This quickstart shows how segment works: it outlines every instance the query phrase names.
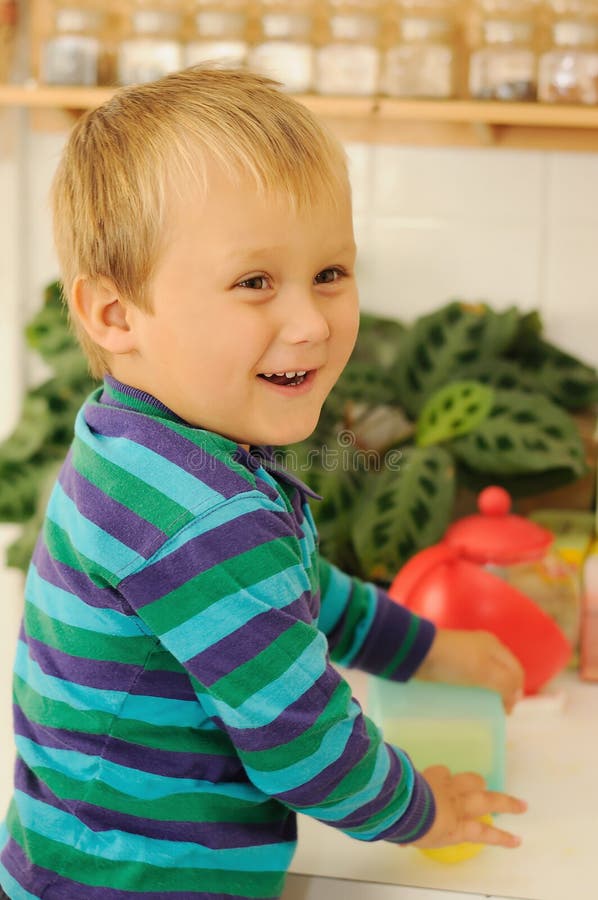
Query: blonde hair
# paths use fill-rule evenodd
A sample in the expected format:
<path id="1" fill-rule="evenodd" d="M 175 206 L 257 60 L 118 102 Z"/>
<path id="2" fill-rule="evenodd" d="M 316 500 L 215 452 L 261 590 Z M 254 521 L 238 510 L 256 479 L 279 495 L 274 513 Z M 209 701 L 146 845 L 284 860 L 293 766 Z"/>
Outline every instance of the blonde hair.
<path id="1" fill-rule="evenodd" d="M 78 275 L 94 280 L 109 276 L 125 300 L 151 313 L 147 289 L 161 250 L 169 191 L 188 192 L 191 186 L 207 189 L 206 163 L 215 159 L 232 179 L 253 178 L 259 191 L 286 196 L 299 211 L 325 199 L 336 203 L 348 190 L 346 159 L 341 145 L 303 105 L 278 89 L 276 83 L 256 74 L 201 66 L 184 70 L 154 82 L 120 90 L 108 102 L 84 115 L 74 127 L 58 167 L 52 187 L 54 234 L 66 299 L 76 334 L 88 358 L 91 373 L 101 378 L 108 366 L 105 352 L 91 340 L 71 310 L 71 288 Z"/>

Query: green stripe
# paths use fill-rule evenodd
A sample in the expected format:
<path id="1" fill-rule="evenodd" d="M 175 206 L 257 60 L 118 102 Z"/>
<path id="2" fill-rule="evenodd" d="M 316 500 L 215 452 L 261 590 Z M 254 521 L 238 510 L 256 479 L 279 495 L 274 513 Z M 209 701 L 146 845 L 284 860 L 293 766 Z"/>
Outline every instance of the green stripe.
<path id="1" fill-rule="evenodd" d="M 388 664 L 380 674 L 381 678 L 390 678 L 391 676 L 408 655 L 416 639 L 419 629 L 419 618 L 414 616 L 410 622 L 409 627 L 404 639 L 399 648 Z"/>
<path id="2" fill-rule="evenodd" d="M 227 758 L 234 757 L 236 753 L 226 733 L 213 729 L 196 729 L 171 726 L 160 727 L 144 721 L 116 718 L 113 714 L 95 710 L 90 711 L 80 710 L 63 701 L 54 700 L 38 694 L 22 679 L 15 674 L 13 681 L 14 697 L 25 712 L 28 720 L 42 726 L 72 732 L 91 734 L 106 734 L 140 748 L 150 748 L 175 753 L 214 754 Z"/>
<path id="3" fill-rule="evenodd" d="M 313 754 L 320 746 L 330 728 L 334 728 L 336 724 L 345 720 L 347 713 L 347 708 L 351 693 L 349 685 L 342 680 L 337 686 L 324 710 L 309 729 L 293 740 L 280 746 L 267 751 L 252 751 L 243 753 L 243 762 L 251 768 L 264 772 L 279 770 L 292 765 Z"/>
<path id="4" fill-rule="evenodd" d="M 282 676 L 297 659 L 318 637 L 318 633 L 311 627 L 302 622 L 296 622 L 254 657 L 237 667 L 214 683 L 211 687 L 211 691 L 234 708 L 246 701 L 248 693 L 248 686 L 251 686 L 251 693 L 255 694 Z"/>
<path id="5" fill-rule="evenodd" d="M 348 601 L 343 621 L 342 630 L 335 648 L 334 653 L 336 659 L 343 659 L 349 650 L 355 639 L 355 633 L 360 621 L 366 616 L 372 599 L 365 585 L 359 583 L 354 579 L 352 579 L 351 595 Z"/>
<path id="6" fill-rule="evenodd" d="M 84 574 L 97 586 L 101 588 L 108 586 L 116 587 L 120 579 L 116 574 L 103 567 L 98 563 L 88 558 L 77 550 L 66 531 L 47 517 L 44 524 L 44 538 L 50 556 L 59 562 Z"/>
<path id="7" fill-rule="evenodd" d="M 160 491 L 95 452 L 82 441 L 76 441 L 73 447 L 73 465 L 76 470 L 105 494 L 123 505 L 170 537 L 194 518 L 192 513 Z"/>
<path id="8" fill-rule="evenodd" d="M 245 896 L 249 898 L 277 898 L 282 890 L 285 873 L 269 872 L 251 872 L 196 868 L 159 867 L 145 861 L 127 863 L 94 857 L 76 850 L 66 844 L 46 838 L 22 826 L 16 818 L 13 805 L 7 820 L 7 827 L 12 837 L 38 865 L 65 878 L 96 887 L 108 887 L 114 890 L 131 890 L 161 893 L 167 898 L 169 891 L 202 891 Z"/>
<path id="9" fill-rule="evenodd" d="M 378 758 L 378 751 L 381 741 L 380 733 L 377 726 L 365 716 L 366 731 L 370 740 L 370 746 L 359 761 L 328 796 L 324 802 L 317 804 L 323 808 L 327 808 L 345 800 L 362 790 L 371 780 Z"/>
<path id="10" fill-rule="evenodd" d="M 64 799 L 85 801 L 100 808 L 158 821 L 181 821 L 181 815 L 185 821 L 202 823 L 217 822 L 241 824 L 257 824 L 280 823 L 289 815 L 289 811 L 275 800 L 253 802 L 212 793 L 203 796 L 196 793 L 182 793 L 163 798 L 154 798 L 150 802 L 121 792 L 97 779 L 91 784 L 87 781 L 79 781 L 47 767 L 33 767 L 32 772 L 55 794 Z"/>
<path id="11" fill-rule="evenodd" d="M 417 825 L 408 833 L 401 837 L 401 843 L 407 843 L 419 837 L 422 828 L 430 812 L 431 798 L 427 791 L 425 797 L 424 809 Z"/>
<path id="12" fill-rule="evenodd" d="M 146 659 L 158 640 L 154 636 L 124 637 L 113 635 L 106 635 L 69 625 L 50 617 L 31 603 L 26 603 L 24 621 L 26 634 L 54 649 L 79 658 L 111 662 L 118 662 L 143 666 Z"/>
<path id="13" fill-rule="evenodd" d="M 143 618 L 157 634 L 162 634 L 182 624 L 227 596 L 256 585 L 256 572 L 261 580 L 284 572 L 289 566 L 297 564 L 296 537 L 283 537 L 249 550 L 223 562 L 195 576 L 180 586 L 143 607 Z M 155 567 L 158 580 L 161 566 L 170 567 L 172 562 L 166 557 Z"/>

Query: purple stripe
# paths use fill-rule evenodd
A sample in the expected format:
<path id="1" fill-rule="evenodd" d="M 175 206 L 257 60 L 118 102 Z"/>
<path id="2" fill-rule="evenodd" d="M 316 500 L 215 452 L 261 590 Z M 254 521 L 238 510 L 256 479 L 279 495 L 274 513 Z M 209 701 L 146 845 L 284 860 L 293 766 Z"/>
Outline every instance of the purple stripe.
<path id="1" fill-rule="evenodd" d="M 130 608 L 123 602 L 121 594 L 113 588 L 108 586 L 101 588 L 94 584 L 87 575 L 68 566 L 52 558 L 44 542 L 40 540 L 37 544 L 33 556 L 33 561 L 40 576 L 51 584 L 70 592 L 83 599 L 88 605 L 101 609 L 116 610 L 125 614 L 131 614 Z"/>
<path id="2" fill-rule="evenodd" d="M 135 609 L 142 608 L 187 583 L 194 577 L 237 556 L 269 542 L 273 542 L 292 533 L 294 523 L 287 513 L 266 511 L 257 509 L 218 526 L 206 533 L 190 539 L 184 544 L 154 564 L 150 564 L 122 581 L 120 589 Z M 295 565 L 300 559 L 299 546 L 296 553 L 287 545 L 284 551 L 288 557 L 288 566 Z M 281 556 L 283 549 L 279 547 L 276 555 Z"/>
<path id="3" fill-rule="evenodd" d="M 73 501 L 79 512 L 87 519 L 115 538 L 141 555 L 147 558 L 155 546 L 168 537 L 165 533 L 124 505 L 111 497 L 89 481 L 74 468 L 69 457 L 69 465 L 62 468 L 59 480 L 66 493 Z"/>
<path id="4" fill-rule="evenodd" d="M 15 880 L 30 892 L 47 900 L 247 900 L 246 895 L 237 895 L 200 891 L 170 891 L 164 886 L 156 885 L 156 891 L 148 892 L 112 889 L 108 887 L 98 887 L 65 878 L 51 871 L 32 864 L 18 844 L 11 838 L 7 843 L 1 857 L 2 862 Z M 277 877 L 273 872 L 273 893 L 266 897 L 254 900 L 274 900 L 282 891 L 284 876 Z M 134 869 L 137 864 L 132 864 L 132 881 L 134 881 Z M 164 880 L 168 881 L 168 873 L 165 869 Z"/>
<path id="5" fill-rule="evenodd" d="M 309 729 L 327 707 L 331 696 L 340 679 L 335 670 L 329 667 L 315 683 L 296 701 L 282 711 L 280 715 L 266 726 L 242 729 L 238 729 L 225 726 L 221 719 L 214 718 L 215 723 L 226 730 L 235 746 L 241 751 L 250 752 L 269 750 L 280 746 L 281 724 L 285 730 L 285 740 L 289 741 L 299 736 Z M 293 727 L 291 732 L 290 727 L 292 722 Z"/>
<path id="6" fill-rule="evenodd" d="M 397 652 L 401 642 L 401 635 L 406 635 L 414 614 L 401 605 L 391 600 L 385 592 L 378 590 L 376 614 L 367 638 L 356 657 L 352 662 L 352 667 L 360 669 L 374 675 L 380 674 L 388 665 Z M 427 654 L 435 634 L 435 626 L 426 619 L 419 619 L 418 630 L 414 641 L 406 656 L 392 674 L 391 681 L 406 681 L 412 676 Z"/>
<path id="7" fill-rule="evenodd" d="M 90 428 L 104 436 L 125 438 L 151 450 L 219 493 L 225 500 L 252 489 L 252 483 L 231 468 L 236 447 L 234 443 L 205 431 L 181 424 L 177 427 L 188 431 L 188 437 L 171 427 L 166 419 L 155 419 L 145 414 L 132 415 L 130 410 L 107 405 L 96 406 L 88 404 L 85 408 L 85 419 Z"/>
<path id="8" fill-rule="evenodd" d="M 242 665 L 258 656 L 298 621 L 310 623 L 312 619 L 308 606 L 309 592 L 305 592 L 282 610 L 270 609 L 254 618 L 186 662 L 186 666 L 193 672 L 201 672 L 202 685 L 209 687 Z"/>
<path id="9" fill-rule="evenodd" d="M 293 842 L 296 836 L 296 822 L 292 812 L 280 804 L 276 804 L 279 820 L 258 823 L 216 822 L 210 820 L 202 822 L 151 819 L 100 807 L 89 802 L 60 799 L 33 773 L 21 765 L 16 768 L 15 785 L 17 789 L 42 802 L 76 816 L 84 826 L 97 833 L 115 830 L 151 838 L 201 844 L 214 850 L 260 846 L 282 842 Z M 209 797 L 197 795 L 197 809 L 201 810 L 202 806 L 209 808 Z M 276 801 L 267 801 L 271 807 Z M 148 811 L 151 811 L 151 804 L 147 804 Z"/>
<path id="10" fill-rule="evenodd" d="M 354 721 L 351 734 L 340 757 L 319 772 L 316 776 L 297 788 L 277 795 L 280 801 L 298 808 L 305 806 L 316 806 L 322 804 L 346 776 L 362 759 L 368 751 L 371 744 L 371 740 L 365 728 L 365 721 L 363 717 L 359 717 Z"/>
<path id="11" fill-rule="evenodd" d="M 369 819 L 382 812 L 392 801 L 403 777 L 403 767 L 399 758 L 393 750 L 389 748 L 387 752 L 390 758 L 390 764 L 389 771 L 376 797 L 349 815 L 335 822 L 335 827 L 345 830 L 352 830 L 367 824 Z"/>
<path id="12" fill-rule="evenodd" d="M 107 742 L 104 733 L 98 734 L 40 726 L 28 720 L 15 705 L 14 710 L 14 724 L 15 732 L 39 745 L 54 749 L 72 749 L 92 757 L 101 757 L 130 770 L 133 778 L 144 772 L 166 777 L 206 780 L 216 783 L 222 782 L 237 783 L 247 780 L 237 756 L 226 756 L 196 752 L 180 752 L 170 749 L 164 750 L 111 737 Z"/>
<path id="13" fill-rule="evenodd" d="M 166 670 L 143 670 L 140 665 L 121 663 L 108 660 L 95 660 L 71 655 L 51 647 L 32 637 L 26 637 L 31 656 L 46 673 L 83 686 L 112 691 L 115 687 L 130 694 L 180 700 L 197 700 L 196 695 L 185 672 L 173 672 Z"/>
<path id="14" fill-rule="evenodd" d="M 409 843 L 423 836 L 430 828 L 434 821 L 436 813 L 435 801 L 430 788 L 421 774 L 416 771 L 414 786 L 410 804 L 405 813 L 395 825 L 381 833 L 377 839 L 384 840 L 389 840 L 400 843 L 407 837 Z M 422 817 L 425 807 L 428 802 L 428 814 L 422 822 Z"/>

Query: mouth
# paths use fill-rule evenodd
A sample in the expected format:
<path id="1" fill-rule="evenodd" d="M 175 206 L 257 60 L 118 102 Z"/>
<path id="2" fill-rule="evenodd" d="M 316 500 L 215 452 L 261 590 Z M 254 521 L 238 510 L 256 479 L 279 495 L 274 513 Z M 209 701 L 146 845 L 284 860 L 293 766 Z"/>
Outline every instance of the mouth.
<path id="1" fill-rule="evenodd" d="M 309 379 L 315 374 L 315 370 L 300 370 L 298 371 L 292 371 L 273 373 L 262 373 L 257 376 L 270 384 L 290 388 L 300 387 L 305 381 Z"/>

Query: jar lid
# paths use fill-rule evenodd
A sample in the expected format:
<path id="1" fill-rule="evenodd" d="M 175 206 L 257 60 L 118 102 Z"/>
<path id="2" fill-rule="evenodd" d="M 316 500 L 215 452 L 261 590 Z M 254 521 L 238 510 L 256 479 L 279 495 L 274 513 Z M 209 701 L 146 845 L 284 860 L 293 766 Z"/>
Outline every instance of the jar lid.
<path id="1" fill-rule="evenodd" d="M 196 13 L 195 20 L 197 30 L 202 37 L 222 37 L 243 36 L 245 32 L 247 16 L 244 12 L 226 11 L 204 11 Z"/>
<path id="2" fill-rule="evenodd" d="M 511 564 L 541 558 L 553 541 L 553 533 L 523 517 L 511 513 L 511 497 L 507 491 L 497 485 L 485 489 L 478 496 L 479 515 L 472 515 L 459 520 L 449 527 L 443 540 L 467 559 L 479 563 Z"/>
<path id="3" fill-rule="evenodd" d="M 555 23 L 553 31 L 554 43 L 558 46 L 586 46 L 594 44 L 598 42 L 598 25 L 591 23 L 571 20 Z"/>
<path id="4" fill-rule="evenodd" d="M 331 17 L 329 21 L 329 28 L 334 39 L 366 43 L 372 42 L 376 40 L 379 32 L 379 21 L 377 17 L 366 14 L 336 14 Z"/>
<path id="5" fill-rule="evenodd" d="M 312 17 L 303 13 L 284 12 L 286 13 L 270 13 L 262 15 L 261 21 L 263 34 L 269 38 L 278 38 L 307 39 L 310 37 L 312 26 Z"/>
<path id="6" fill-rule="evenodd" d="M 484 36 L 487 42 L 495 44 L 530 43 L 533 39 L 533 25 L 527 22 L 504 19 L 489 19 L 483 23 Z"/>
<path id="7" fill-rule="evenodd" d="M 61 8 L 56 11 L 56 30 L 62 32 L 83 32 L 100 29 L 102 20 L 102 13 L 98 10 L 88 10 L 80 8 L 72 8 Z"/>
<path id="8" fill-rule="evenodd" d="M 156 34 L 161 35 L 165 32 L 170 34 L 179 30 L 181 26 L 181 13 L 157 9 L 146 9 L 136 11 L 132 17 L 133 27 L 135 32 L 143 34 Z"/>
<path id="9" fill-rule="evenodd" d="M 451 22 L 448 19 L 438 18 L 405 17 L 401 22 L 401 31 L 402 39 L 406 41 L 445 39 L 451 36 L 453 29 Z"/>

